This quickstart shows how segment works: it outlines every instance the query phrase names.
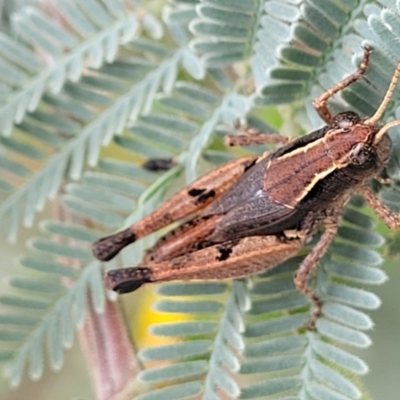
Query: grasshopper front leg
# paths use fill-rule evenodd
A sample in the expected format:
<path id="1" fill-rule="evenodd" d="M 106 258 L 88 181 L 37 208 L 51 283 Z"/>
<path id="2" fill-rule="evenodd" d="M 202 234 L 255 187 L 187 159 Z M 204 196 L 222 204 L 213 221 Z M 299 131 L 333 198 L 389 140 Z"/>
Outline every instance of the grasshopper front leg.
<path id="1" fill-rule="evenodd" d="M 200 210 L 204 208 L 228 189 L 238 178 L 242 176 L 247 169 L 256 162 L 257 156 L 250 156 L 229 162 L 199 179 L 175 195 L 162 206 L 146 217 L 124 230 L 100 239 L 93 244 L 93 253 L 96 258 L 102 261 L 108 261 L 114 257 L 126 246 L 140 238 L 144 237 L 168 225 Z"/>
<path id="2" fill-rule="evenodd" d="M 240 278 L 261 272 L 274 267 L 296 254 L 302 248 L 302 240 L 298 238 L 292 239 L 286 239 L 273 235 L 268 236 L 258 236 L 248 237 L 215 245 L 168 260 L 157 263 L 145 263 L 137 267 L 112 270 L 107 273 L 106 281 L 109 288 L 120 293 L 126 293 L 135 290 L 145 283 L 154 282 L 163 282 L 177 280 L 219 280 L 233 278 Z"/>
<path id="3" fill-rule="evenodd" d="M 332 123 L 333 117 L 331 112 L 328 107 L 327 101 L 335 94 L 341 91 L 348 86 L 359 79 L 365 74 L 369 61 L 370 56 L 372 49 L 368 47 L 364 47 L 364 56 L 362 61 L 357 71 L 352 74 L 338 83 L 315 99 L 313 103 L 314 108 L 322 119 L 328 124 Z"/>

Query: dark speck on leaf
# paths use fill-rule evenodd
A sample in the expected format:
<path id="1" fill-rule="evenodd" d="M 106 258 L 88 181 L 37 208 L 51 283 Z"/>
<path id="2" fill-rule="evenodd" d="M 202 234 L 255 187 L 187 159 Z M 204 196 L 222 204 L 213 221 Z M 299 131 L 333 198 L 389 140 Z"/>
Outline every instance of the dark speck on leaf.
<path id="1" fill-rule="evenodd" d="M 150 158 L 141 166 L 145 169 L 152 171 L 166 171 L 170 169 L 174 166 L 175 162 L 172 158 Z"/>

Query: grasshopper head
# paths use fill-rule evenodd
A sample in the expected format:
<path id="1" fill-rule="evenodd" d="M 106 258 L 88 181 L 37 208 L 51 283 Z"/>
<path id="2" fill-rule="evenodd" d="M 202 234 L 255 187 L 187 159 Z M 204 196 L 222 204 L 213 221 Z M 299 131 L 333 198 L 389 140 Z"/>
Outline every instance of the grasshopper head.
<path id="1" fill-rule="evenodd" d="M 390 138 L 386 135 L 385 146 L 378 150 L 373 140 L 380 129 L 380 125 L 376 124 L 372 125 L 368 125 L 354 112 L 348 111 L 337 114 L 334 118 L 329 128 L 324 137 L 325 147 L 328 154 L 335 164 L 338 169 L 349 167 L 353 170 L 358 170 L 362 176 L 370 174 L 367 171 L 373 174 L 378 167 L 386 162 L 390 154 Z"/>
<path id="2" fill-rule="evenodd" d="M 364 173 L 365 176 L 373 174 L 380 170 L 388 161 L 391 151 L 391 141 L 387 133 L 390 128 L 400 125 L 400 120 L 392 121 L 382 126 L 379 121 L 392 97 L 400 75 L 400 62 L 394 73 L 387 91 L 382 102 L 373 116 L 369 118 L 362 120 L 356 113 L 349 111 L 337 114 L 334 118 L 324 139 L 327 146 L 328 151 L 338 168 L 352 167 Z"/>

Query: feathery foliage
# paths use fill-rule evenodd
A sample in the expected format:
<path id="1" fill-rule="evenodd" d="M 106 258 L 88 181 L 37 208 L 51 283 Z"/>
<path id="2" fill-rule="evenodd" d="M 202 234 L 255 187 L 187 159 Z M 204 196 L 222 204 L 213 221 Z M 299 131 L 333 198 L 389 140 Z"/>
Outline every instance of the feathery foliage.
<path id="1" fill-rule="evenodd" d="M 22 7 L 12 14 L 10 30 L 0 34 L 0 224 L 3 233 L 15 242 L 20 225 L 33 226 L 36 212 L 55 204 L 57 211 L 54 219 L 37 221 L 42 233 L 29 239 L 27 252 L 19 257 L 19 275 L 9 279 L 9 292 L 0 296 L 0 357 L 12 385 L 20 383 L 26 367 L 33 380 L 42 376 L 46 348 L 51 367 L 60 369 L 66 348 L 73 344 L 75 328 L 83 325 L 89 306 L 102 313 L 106 300 L 101 265 L 91 255 L 90 244 L 98 236 L 130 224 L 152 210 L 182 175 L 189 183 L 199 175 L 201 164 L 216 165 L 244 152 L 240 150 L 226 151 L 220 138 L 236 119 L 248 116 L 249 121 L 268 130 L 268 115 L 280 112 L 270 106 L 291 102 L 292 131 L 300 132 L 322 125 L 310 104 L 316 96 L 353 71 L 360 58 L 362 45 L 369 44 L 375 49 L 366 77 L 336 96 L 332 106 L 336 110 L 353 109 L 363 115 L 371 115 L 382 98 L 400 54 L 399 1 L 328 2 L 324 1 L 176 0 L 162 5 L 162 16 L 150 14 L 146 2 L 99 0 L 72 1 L 56 0 L 54 8 Z M 367 373 L 367 365 L 351 352 L 351 347 L 364 348 L 371 344 L 367 332 L 373 325 L 366 311 L 378 308 L 381 301 L 364 286 L 382 284 L 387 277 L 379 267 L 382 260 L 376 248 L 383 245 L 383 238 L 375 232 L 375 225 L 358 199 L 352 201 L 335 241 L 315 274 L 315 288 L 325 303 L 315 333 L 302 329 L 310 316 L 310 304 L 293 286 L 292 276 L 303 254 L 262 275 L 235 282 L 169 284 L 156 287 L 162 298 L 154 306 L 158 311 L 175 315 L 174 322 L 154 324 L 150 329 L 153 336 L 175 338 L 175 343 L 141 349 L 138 355 L 144 366 L 137 379 L 143 389 L 137 399 L 180 399 L 198 394 L 205 399 L 235 398 L 248 399 L 272 396 L 276 398 L 357 399 L 364 395 L 357 376 Z M 152 243 L 152 237 L 134 244 L 105 268 L 138 263 L 145 248 Z M 167 172 L 151 172 L 140 167 L 148 157 L 172 157 L 178 164 Z M 397 209 L 400 195 L 395 185 L 376 188 L 388 206 Z M 400 142 L 393 131 L 394 155 L 386 170 L 396 183 Z M 395 97 L 384 117 L 400 117 L 400 101 Z M 189 321 L 178 320 L 181 314 L 192 316 Z M 290 125 L 280 124 L 284 131 Z"/>

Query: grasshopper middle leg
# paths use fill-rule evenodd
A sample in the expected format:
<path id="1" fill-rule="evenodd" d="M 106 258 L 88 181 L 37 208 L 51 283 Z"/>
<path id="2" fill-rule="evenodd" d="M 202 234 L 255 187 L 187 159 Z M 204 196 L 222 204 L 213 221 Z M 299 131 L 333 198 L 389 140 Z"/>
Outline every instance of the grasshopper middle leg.
<path id="1" fill-rule="evenodd" d="M 361 188 L 361 192 L 365 200 L 371 209 L 373 210 L 380 220 L 392 230 L 400 228 L 400 215 L 393 212 L 377 198 L 369 186 L 365 186 Z"/>
<path id="2" fill-rule="evenodd" d="M 290 140 L 289 138 L 278 134 L 267 134 L 258 133 L 254 134 L 245 135 L 247 134 L 235 135 L 228 135 L 224 138 L 226 146 L 243 146 L 241 147 L 258 145 L 279 143 L 286 144 Z"/>
<path id="3" fill-rule="evenodd" d="M 324 221 L 325 229 L 318 243 L 307 256 L 300 265 L 296 273 L 294 280 L 295 285 L 298 290 L 306 295 L 313 303 L 313 313 L 308 325 L 308 329 L 315 330 L 315 323 L 321 312 L 322 303 L 320 299 L 313 289 L 308 285 L 308 281 L 311 275 L 316 268 L 319 261 L 324 255 L 335 236 L 338 229 L 338 218 L 329 218 Z"/>

